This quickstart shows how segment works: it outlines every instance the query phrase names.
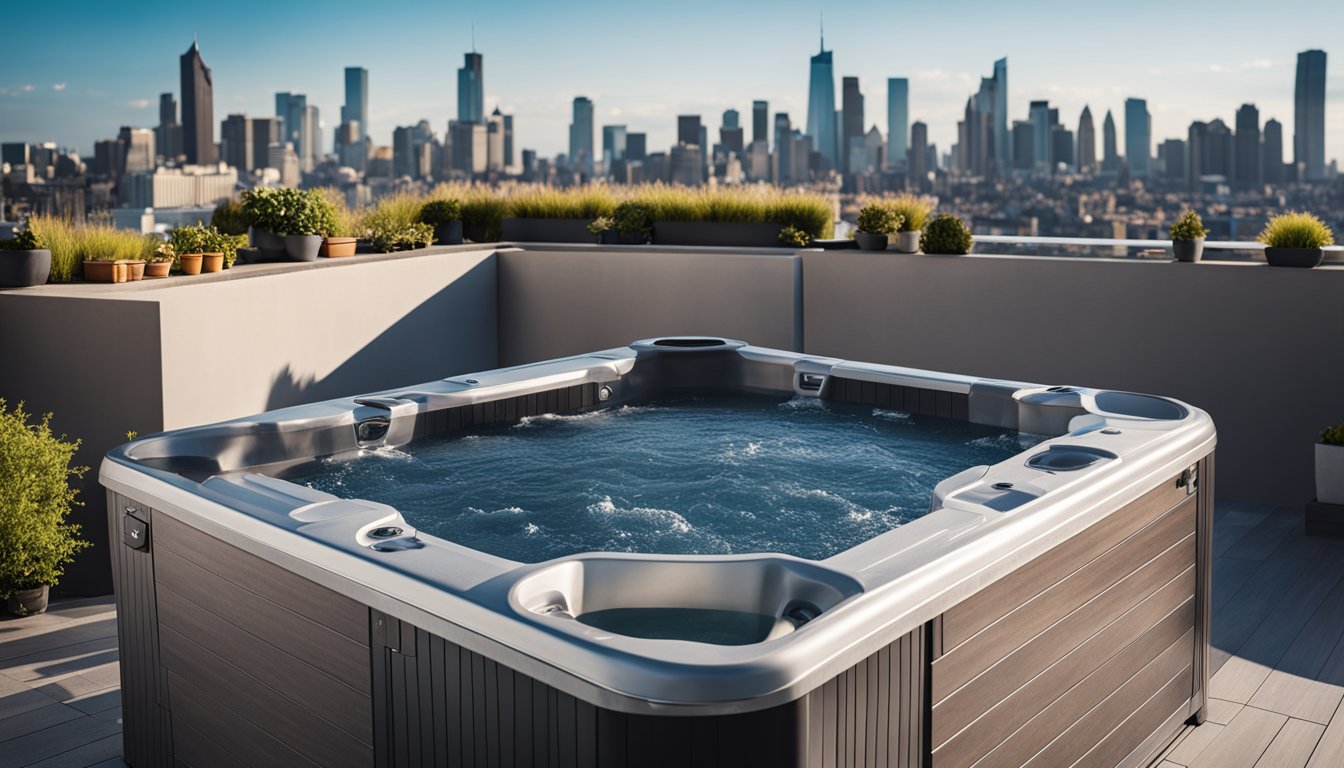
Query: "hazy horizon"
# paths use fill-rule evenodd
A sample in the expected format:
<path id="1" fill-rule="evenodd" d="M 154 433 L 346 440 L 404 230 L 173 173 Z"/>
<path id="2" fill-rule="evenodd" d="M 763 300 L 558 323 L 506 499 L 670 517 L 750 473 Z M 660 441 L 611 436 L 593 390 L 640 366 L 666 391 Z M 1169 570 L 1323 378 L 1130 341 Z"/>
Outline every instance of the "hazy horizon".
<path id="1" fill-rule="evenodd" d="M 1190 120 L 1221 118 L 1231 126 L 1236 108 L 1248 101 L 1285 126 L 1285 160 L 1291 160 L 1296 53 L 1317 47 L 1328 52 L 1326 161 L 1344 154 L 1344 46 L 1332 52 L 1326 30 L 1344 27 L 1344 3 L 1288 2 L 1268 21 L 1261 5 L 1244 1 L 1176 6 L 1143 0 L 1105 14 L 1054 0 L 1010 7 L 979 1 L 905 9 L 866 0 L 852 4 L 743 1 L 730 5 L 691 0 L 670 11 L 602 1 L 561 6 L 524 0 L 502 0 L 483 7 L 457 2 L 383 4 L 370 16 L 367 4 L 338 0 L 302 9 L 238 0 L 225 18 L 161 0 L 123 6 L 56 0 L 11 9 L 9 29 L 52 29 L 50 40 L 34 34 L 7 36 L 8 63 L 0 77 L 0 141 L 52 141 L 90 155 L 94 140 L 115 137 L 119 126 L 153 127 L 158 121 L 158 94 L 178 91 L 178 58 L 196 34 L 215 83 L 214 132 L 227 114 L 272 115 L 276 91 L 304 92 L 321 111 L 323 148 L 329 152 L 343 97 L 343 67 L 362 66 L 369 70 L 370 134 L 377 144 L 390 144 L 393 128 L 426 119 L 441 137 L 456 109 L 456 71 L 474 39 L 484 61 L 486 109 L 515 114 L 515 146 L 550 156 L 566 150 L 571 99 L 580 94 L 594 100 L 597 141 L 604 123 L 647 133 L 650 152 L 674 143 L 676 114 L 700 113 L 714 137 L 723 109 L 736 108 L 748 126 L 752 100 L 769 100 L 771 114 L 788 111 L 796 126 L 806 122 L 808 59 L 818 48 L 817 12 L 825 11 L 826 47 L 834 51 L 836 79 L 858 75 L 865 98 L 865 124 L 886 132 L 886 78 L 910 78 L 910 120 L 923 120 L 941 152 L 949 149 L 966 100 L 999 57 L 1009 58 L 1009 120 L 1026 119 L 1028 101 L 1048 98 L 1071 129 L 1087 103 L 1099 130 L 1109 108 L 1123 134 L 1123 102 L 1128 96 L 1148 99 L 1155 145 L 1165 138 L 1184 138 Z"/>

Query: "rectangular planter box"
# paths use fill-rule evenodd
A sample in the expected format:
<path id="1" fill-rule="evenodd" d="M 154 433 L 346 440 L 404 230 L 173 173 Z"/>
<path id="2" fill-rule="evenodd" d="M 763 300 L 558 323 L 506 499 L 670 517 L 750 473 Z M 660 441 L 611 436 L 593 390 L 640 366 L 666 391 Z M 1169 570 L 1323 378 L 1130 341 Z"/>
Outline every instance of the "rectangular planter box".
<path id="1" fill-rule="evenodd" d="M 778 238 L 783 225 L 772 223 L 700 222 L 656 221 L 654 227 L 653 243 L 661 245 L 716 246 L 731 247 L 780 247 L 784 245 Z"/>
<path id="2" fill-rule="evenodd" d="M 594 242 L 595 237 L 587 228 L 592 219 L 545 219 L 523 218 L 505 218 L 502 223 L 502 237 L 503 241 L 530 242 L 584 243 Z"/>

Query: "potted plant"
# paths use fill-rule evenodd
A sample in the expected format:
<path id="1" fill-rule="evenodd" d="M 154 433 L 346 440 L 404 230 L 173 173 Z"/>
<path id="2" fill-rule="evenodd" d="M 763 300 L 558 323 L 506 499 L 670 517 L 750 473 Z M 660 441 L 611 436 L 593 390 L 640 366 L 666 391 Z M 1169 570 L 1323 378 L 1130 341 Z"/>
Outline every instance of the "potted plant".
<path id="1" fill-rule="evenodd" d="M 613 228 L 613 221 L 612 217 L 601 216 L 595 219 L 586 226 L 588 230 L 599 244 L 617 244 L 617 234 Z"/>
<path id="2" fill-rule="evenodd" d="M 198 275 L 202 272 L 204 253 L 212 241 L 205 227 L 199 224 L 178 227 L 171 231 L 169 244 L 176 257 L 176 268 L 182 275 Z"/>
<path id="3" fill-rule="evenodd" d="M 249 227 L 251 244 L 259 250 L 263 258 L 278 259 L 283 256 L 284 249 L 283 230 L 279 229 L 283 224 L 283 208 L 278 189 L 259 188 L 244 192 L 242 196 L 242 215 Z"/>
<path id="4" fill-rule="evenodd" d="M 437 198 L 426 201 L 419 212 L 418 221 L 433 228 L 435 244 L 443 245 L 457 245 L 463 243 L 462 205 L 457 199 L 447 198 Z"/>
<path id="5" fill-rule="evenodd" d="M 324 235 L 318 257 L 327 258 L 338 258 L 354 256 L 358 249 L 359 216 L 346 206 L 344 195 L 337 190 L 329 188 L 324 188 L 316 191 L 330 214 L 329 226 L 322 234 Z"/>
<path id="6" fill-rule="evenodd" d="M 901 217 L 888 207 L 879 203 L 870 203 L 863 206 L 857 217 L 855 237 L 860 249 L 868 251 L 885 251 L 889 243 L 889 235 L 897 230 L 901 222 Z"/>
<path id="7" fill-rule="evenodd" d="M 65 564 L 71 562 L 75 554 L 90 545 L 79 537 L 80 527 L 67 521 L 71 507 L 79 505 L 71 480 L 80 478 L 87 469 L 70 466 L 80 441 L 69 441 L 52 433 L 49 414 L 31 424 L 21 402 L 11 411 L 0 398 L 0 466 L 5 469 L 0 475 L 0 559 L 0 596 L 6 597 L 8 612 L 21 616 L 40 613 L 46 609 L 49 589 L 59 581 Z"/>
<path id="8" fill-rule="evenodd" d="M 1257 239 L 1266 245 L 1265 253 L 1268 263 L 1273 266 L 1313 268 L 1321 264 L 1324 257 L 1323 247 L 1334 244 L 1333 232 L 1317 217 L 1308 213 L 1291 212 L 1274 217 L 1268 223 Z"/>
<path id="9" fill-rule="evenodd" d="M 215 273 L 223 270 L 225 261 L 224 250 L 226 246 L 226 236 L 221 235 L 213 226 L 203 226 L 198 222 L 197 226 L 202 228 L 202 252 L 201 273 Z"/>
<path id="10" fill-rule="evenodd" d="M 922 231 L 932 210 L 931 204 L 922 198 L 909 194 L 904 194 L 885 202 L 885 206 L 901 217 L 896 234 L 896 250 L 901 253 L 919 253 Z"/>
<path id="11" fill-rule="evenodd" d="M 969 253 L 973 244 L 973 236 L 962 220 L 958 217 L 942 213 L 929 221 L 923 231 L 920 242 L 920 249 L 926 254 L 963 255 Z"/>
<path id="12" fill-rule="evenodd" d="M 811 245 L 812 237 L 808 232 L 798 227 L 790 225 L 781 227 L 778 236 L 778 241 L 784 245 L 801 248 L 805 248 Z"/>
<path id="13" fill-rule="evenodd" d="M 1170 235 L 1173 245 L 1173 253 L 1176 261 L 1191 263 L 1200 261 L 1206 236 L 1209 230 L 1204 226 L 1201 218 L 1195 210 L 1187 210 L 1170 228 Z"/>
<path id="14" fill-rule="evenodd" d="M 148 279 L 155 279 L 168 277 L 176 256 L 171 243 L 160 243 L 147 258 L 144 277 Z"/>
<path id="15" fill-rule="evenodd" d="M 17 233 L 14 238 L 0 243 L 0 287 L 10 288 L 35 286 L 46 283 L 51 271 L 52 257 L 50 250 L 41 247 L 35 234 L 30 230 L 24 230 Z"/>
<path id="16" fill-rule="evenodd" d="M 373 247 L 379 252 L 383 253 L 427 247 L 433 243 L 433 229 L 427 224 L 416 222 L 411 223 L 379 222 L 370 226 L 370 234 Z"/>
<path id="17" fill-rule="evenodd" d="M 1344 423 L 1323 430 L 1315 447 L 1315 464 L 1316 500 L 1324 504 L 1344 505 Z"/>
<path id="18" fill-rule="evenodd" d="M 624 245 L 638 245 L 647 244 L 652 237 L 655 214 L 653 207 L 647 203 L 636 200 L 626 200 L 617 205 L 611 217 L 611 229 L 615 231 L 615 242 Z"/>
<path id="19" fill-rule="evenodd" d="M 280 203 L 280 215 L 277 227 L 284 235 L 284 252 L 291 261 L 315 261 L 318 257 L 324 233 L 331 231 L 334 225 L 334 212 L 331 205 L 315 190 L 301 190 L 286 188 L 274 191 Z"/>

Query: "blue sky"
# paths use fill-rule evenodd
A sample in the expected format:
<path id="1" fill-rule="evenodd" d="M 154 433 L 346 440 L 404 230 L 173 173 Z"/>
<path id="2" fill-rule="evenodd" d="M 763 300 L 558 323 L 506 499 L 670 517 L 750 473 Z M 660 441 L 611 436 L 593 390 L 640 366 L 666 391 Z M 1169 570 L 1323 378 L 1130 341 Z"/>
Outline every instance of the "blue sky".
<path id="1" fill-rule="evenodd" d="M 835 51 L 836 76 L 858 75 L 866 98 L 866 122 L 886 131 L 886 77 L 910 77 L 911 117 L 929 123 L 931 139 L 946 149 L 965 101 L 999 56 L 1009 57 L 1010 119 L 1025 119 L 1029 100 L 1049 98 L 1069 125 L 1088 103 L 1099 123 L 1109 108 L 1123 131 L 1122 102 L 1128 95 L 1148 98 L 1156 139 L 1184 135 L 1190 120 L 1221 117 L 1230 124 L 1240 103 L 1256 102 L 1264 118 L 1283 121 L 1290 150 L 1295 54 L 1311 47 L 1328 51 L 1327 157 L 1344 157 L 1344 1 L 1283 0 L 1268 14 L 1265 2 L 1136 0 L 1125 3 L 952 1 L 939 3 L 680 0 L 676 3 L 411 0 L 298 2 L 235 0 L 226 4 L 152 0 L 126 3 L 31 0 L 5 10 L 5 64 L 0 69 L 0 140 L 52 140 L 90 153 L 93 140 L 115 135 L 119 125 L 154 126 L 159 92 L 178 91 L 178 58 L 196 34 L 215 79 L 215 120 L 234 112 L 269 116 L 276 90 L 304 92 L 321 110 L 327 147 L 342 104 L 342 67 L 359 64 L 370 70 L 371 134 L 389 144 L 393 127 L 426 118 L 440 135 L 455 112 L 456 71 L 476 29 L 476 48 L 485 55 L 486 104 L 515 114 L 517 144 L 548 155 L 565 149 L 570 103 L 575 94 L 594 99 L 598 123 L 621 123 L 648 133 L 651 149 L 672 143 L 677 113 L 702 113 L 712 128 L 730 106 L 748 114 L 752 99 L 763 98 L 801 123 L 805 119 L 808 58 L 817 48 L 817 12 L 825 12 L 827 46 Z"/>

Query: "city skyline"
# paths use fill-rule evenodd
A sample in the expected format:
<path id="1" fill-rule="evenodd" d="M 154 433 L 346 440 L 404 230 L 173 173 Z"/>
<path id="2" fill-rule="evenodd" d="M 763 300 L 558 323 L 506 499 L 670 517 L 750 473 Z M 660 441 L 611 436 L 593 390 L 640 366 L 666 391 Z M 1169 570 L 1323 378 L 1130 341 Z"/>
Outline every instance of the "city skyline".
<path id="1" fill-rule="evenodd" d="M 1259 40 L 1255 46 L 1209 45 L 1196 38 L 1177 55 L 1162 56 L 1158 67 L 1134 60 L 1105 75 L 1105 65 L 1124 44 L 1099 45 L 1092 65 L 1042 73 L 1042 67 L 1079 42 L 1061 38 L 1045 48 L 1005 32 L 996 49 L 961 45 L 933 56 L 920 55 L 921 39 L 875 57 L 852 12 L 832 13 L 825 45 L 834 52 L 834 77 L 857 76 L 868 105 L 886 105 L 888 77 L 909 80 L 909 120 L 927 124 L 930 140 L 944 153 L 953 141 L 964 102 L 991 61 L 1006 55 L 1014 67 L 1007 121 L 1026 119 L 1029 101 L 1048 98 L 1070 124 L 1087 104 L 1096 116 L 1111 110 L 1121 117 L 1125 97 L 1145 98 L 1150 106 L 1152 142 L 1183 136 L 1190 121 L 1220 118 L 1230 123 L 1239 104 L 1256 103 L 1263 119 L 1276 118 L 1293 136 L 1296 53 L 1316 46 L 1330 52 L 1329 43 L 1295 31 L 1274 48 Z M 701 50 L 688 62 L 678 62 L 677 89 L 664 89 L 666 53 L 655 47 L 622 68 L 603 64 L 628 46 L 625 40 L 583 48 L 584 55 L 548 58 L 572 24 L 556 17 L 556 26 L 529 24 L 526 30 L 489 20 L 500 12 L 493 8 L 476 10 L 476 50 L 491 60 L 483 95 L 486 112 L 498 106 L 519 118 L 516 144 L 548 156 L 567 151 L 572 99 L 581 94 L 593 100 L 595 126 L 618 123 L 647 134 L 650 147 L 674 143 L 676 114 L 701 114 L 710 128 L 726 108 L 745 112 L 753 99 L 769 100 L 772 113 L 789 112 L 795 126 L 806 129 L 808 57 L 817 50 L 817 27 L 791 24 L 767 44 L 751 43 L 753 67 L 736 66 L 733 78 L 699 78 L 696 72 L 742 61 L 743 42 Z M 236 31 L 232 20 L 211 25 L 201 37 L 201 49 L 214 74 L 216 129 L 223 116 L 235 113 L 266 116 L 274 92 L 301 92 L 328 117 L 320 133 L 326 152 L 344 97 L 344 68 L 355 65 L 370 70 L 369 133 L 379 144 L 390 143 L 393 128 L 426 119 L 440 132 L 458 112 L 457 71 L 472 45 L 470 23 L 463 19 L 449 25 L 454 44 L 438 45 L 416 56 L 374 45 L 329 49 L 308 55 L 301 44 L 281 46 L 282 60 L 256 56 L 251 41 L 270 33 Z M 154 127 L 159 93 L 178 91 L 172 60 L 182 51 L 182 39 L 155 39 L 115 57 L 106 65 L 73 74 L 59 56 L 23 55 L 24 39 L 0 85 L 0 140 L 54 141 L 89 154 L 93 141 L 113 133 L 117 126 Z M 1344 153 L 1344 76 L 1338 55 L 1329 59 L 1327 74 L 1326 163 Z M 869 108 L 865 126 L 887 131 L 885 108 Z M 165 19 L 141 20 L 152 27 L 185 26 L 171 21 L 190 14 L 164 11 Z M 109 79 L 140 96 L 119 103 L 108 89 Z M 46 9 L 72 5 L 97 18 L 101 7 L 58 1 Z M 518 2 L 503 4 L 550 17 L 553 11 Z M 1344 17 L 1344 10 L 1311 8 L 1318 17 Z M 437 7 L 424 6 L 426 18 L 452 16 Z M 277 9 L 275 23 L 282 26 L 291 12 Z M 759 18 L 763 31 L 773 31 L 778 22 Z M 408 64 L 418 73 L 413 77 L 401 76 Z M 1095 73 L 1081 82 L 1077 69 Z M 968 35 L 981 26 L 971 19 Z M 554 84 L 540 93 L 537 82 Z M 1220 4 L 1229 14 L 1238 4 Z"/>

